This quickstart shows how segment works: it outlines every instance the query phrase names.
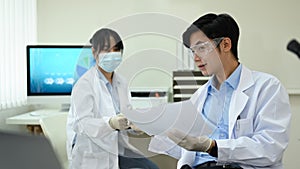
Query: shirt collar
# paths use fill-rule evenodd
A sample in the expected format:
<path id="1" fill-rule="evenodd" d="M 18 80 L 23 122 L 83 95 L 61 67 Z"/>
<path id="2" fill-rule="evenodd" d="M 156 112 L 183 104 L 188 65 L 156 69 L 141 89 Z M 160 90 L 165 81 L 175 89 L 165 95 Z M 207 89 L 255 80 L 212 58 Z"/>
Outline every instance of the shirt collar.
<path id="1" fill-rule="evenodd" d="M 242 66 L 240 63 L 239 65 L 229 77 L 225 82 L 229 84 L 233 89 L 236 89 L 238 86 L 240 78 Z"/>
<path id="2" fill-rule="evenodd" d="M 239 65 L 234 71 L 225 81 L 225 83 L 229 84 L 233 89 L 236 89 L 239 83 L 242 67 L 242 64 L 239 64 Z M 213 87 L 217 85 L 215 85 L 216 83 L 216 78 L 214 75 L 209 81 L 208 88 L 208 92 L 209 92 L 214 88 L 216 87 Z"/>
<path id="3" fill-rule="evenodd" d="M 120 83 L 117 77 L 117 73 L 116 75 L 114 71 L 112 76 L 112 84 L 108 81 L 102 72 L 97 68 L 96 69 L 97 71 L 100 79 L 103 80 L 106 86 L 109 85 L 116 86 L 116 84 L 120 84 Z"/>
<path id="4" fill-rule="evenodd" d="M 100 79 L 103 80 L 106 85 L 110 83 L 109 82 L 103 74 L 98 68 L 97 71 Z"/>
<path id="5" fill-rule="evenodd" d="M 209 94 L 212 90 L 213 89 L 214 89 L 215 80 L 215 76 L 214 76 L 209 80 L 208 85 L 208 92 Z"/>

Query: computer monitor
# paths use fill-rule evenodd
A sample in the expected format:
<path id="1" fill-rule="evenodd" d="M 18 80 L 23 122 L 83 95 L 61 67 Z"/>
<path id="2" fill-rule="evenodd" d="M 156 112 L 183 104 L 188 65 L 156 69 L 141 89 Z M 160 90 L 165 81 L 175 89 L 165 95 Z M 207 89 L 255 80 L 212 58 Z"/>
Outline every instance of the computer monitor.
<path id="1" fill-rule="evenodd" d="M 69 107 L 71 91 L 73 86 L 80 76 L 84 74 L 89 68 L 95 64 L 95 61 L 92 54 L 91 46 L 77 45 L 28 45 L 26 50 L 27 52 L 27 100 L 29 104 L 50 104 L 57 103 L 62 105 L 64 109 Z"/>

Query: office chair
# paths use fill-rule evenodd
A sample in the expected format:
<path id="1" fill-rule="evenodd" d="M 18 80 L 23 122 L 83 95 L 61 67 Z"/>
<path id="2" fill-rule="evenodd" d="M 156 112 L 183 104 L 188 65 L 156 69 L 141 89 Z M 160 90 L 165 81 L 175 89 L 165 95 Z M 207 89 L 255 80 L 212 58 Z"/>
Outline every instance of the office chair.
<path id="1" fill-rule="evenodd" d="M 66 142 L 67 140 L 66 131 L 67 113 L 61 113 L 59 114 L 53 115 L 41 118 L 40 120 L 40 124 L 45 136 L 49 139 L 52 146 L 60 162 L 64 169 L 68 169 L 68 161 L 66 147 Z"/>
<path id="2" fill-rule="evenodd" d="M 43 136 L 20 133 L 14 132 L 8 132 L 0 131 L 0 168 L 7 169 L 62 169 L 59 161 L 53 149 L 49 140 Z"/>

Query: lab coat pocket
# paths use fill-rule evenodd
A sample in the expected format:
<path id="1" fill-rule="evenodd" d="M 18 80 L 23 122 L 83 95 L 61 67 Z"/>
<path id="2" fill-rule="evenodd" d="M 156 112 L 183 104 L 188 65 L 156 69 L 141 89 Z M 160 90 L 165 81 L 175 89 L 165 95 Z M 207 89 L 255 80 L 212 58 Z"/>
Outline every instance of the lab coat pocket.
<path id="1" fill-rule="evenodd" d="M 106 152 L 94 153 L 88 152 L 84 152 L 82 162 L 82 169 L 108 169 L 109 167 L 109 157 L 107 153 Z"/>
<path id="2" fill-rule="evenodd" d="M 252 119 L 240 119 L 236 121 L 236 125 L 235 132 L 236 137 L 245 136 L 252 136 L 253 132 L 253 126 Z"/>

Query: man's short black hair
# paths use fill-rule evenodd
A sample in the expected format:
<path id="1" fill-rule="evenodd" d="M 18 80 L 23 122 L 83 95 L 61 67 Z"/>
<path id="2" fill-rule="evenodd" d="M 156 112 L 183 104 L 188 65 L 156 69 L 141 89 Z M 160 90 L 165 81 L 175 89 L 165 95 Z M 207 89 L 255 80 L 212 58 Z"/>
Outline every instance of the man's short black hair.
<path id="1" fill-rule="evenodd" d="M 201 31 L 209 38 L 211 39 L 223 37 L 227 37 L 231 39 L 232 46 L 231 50 L 236 59 L 238 60 L 238 47 L 239 29 L 238 25 L 234 19 L 229 15 L 227 14 L 222 14 L 218 15 L 216 14 L 210 13 L 203 16 L 202 16 L 195 21 L 193 23 L 183 34 L 182 36 L 184 45 L 189 48 L 190 46 L 190 36 L 194 33 L 200 30 Z"/>

